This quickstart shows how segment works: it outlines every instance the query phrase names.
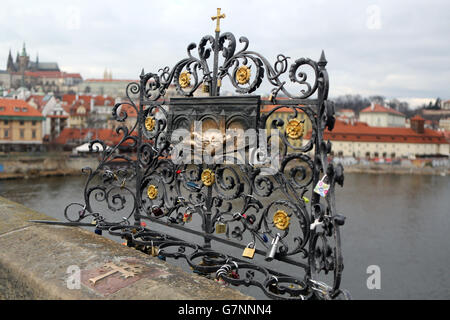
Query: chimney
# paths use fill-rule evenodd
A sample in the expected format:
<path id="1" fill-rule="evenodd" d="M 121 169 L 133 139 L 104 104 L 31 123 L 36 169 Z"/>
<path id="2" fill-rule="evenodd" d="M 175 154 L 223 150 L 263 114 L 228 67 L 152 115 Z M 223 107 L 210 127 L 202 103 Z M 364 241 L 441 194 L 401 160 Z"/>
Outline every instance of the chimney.
<path id="1" fill-rule="evenodd" d="M 375 106 L 375 104 L 372 100 L 371 105 L 371 111 L 373 111 Z"/>
<path id="2" fill-rule="evenodd" d="M 423 134 L 424 132 L 424 125 L 425 119 L 424 119 L 418 115 L 417 115 L 410 119 L 410 125 L 412 130 L 419 134 Z"/>

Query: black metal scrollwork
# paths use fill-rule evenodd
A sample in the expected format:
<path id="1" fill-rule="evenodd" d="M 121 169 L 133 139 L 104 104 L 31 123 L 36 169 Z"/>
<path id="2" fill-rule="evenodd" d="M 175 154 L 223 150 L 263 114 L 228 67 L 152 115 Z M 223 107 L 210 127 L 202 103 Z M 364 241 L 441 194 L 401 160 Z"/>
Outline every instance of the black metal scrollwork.
<path id="1" fill-rule="evenodd" d="M 202 37 L 198 46 L 198 58 L 192 54 L 197 45 L 192 42 L 187 48 L 188 57 L 178 62 L 172 69 L 166 67 L 155 73 L 142 72 L 140 83 L 130 83 L 126 89 L 127 101 L 115 105 L 112 113 L 116 121 L 123 123 L 127 118 L 127 110 L 134 109 L 138 116 L 131 129 L 123 125 L 116 129 L 122 140 L 112 148 L 98 140 L 92 141 L 90 147 L 101 151 L 101 160 L 96 170 L 87 167 L 84 171 L 88 176 L 84 193 L 85 204 L 71 204 L 66 209 L 66 217 L 71 221 L 80 221 L 89 216 L 94 216 L 97 228 L 127 239 L 128 245 L 163 259 L 169 258 L 184 259 L 195 272 L 211 276 L 224 283 L 258 287 L 270 298 L 295 300 L 349 298 L 348 293 L 340 288 L 343 265 L 340 238 L 340 228 L 346 219 L 336 212 L 334 191 L 336 183 L 343 186 L 343 168 L 327 161 L 332 143 L 323 141 L 323 131 L 334 129 L 334 105 L 327 100 L 329 84 L 324 53 L 317 62 L 304 58 L 297 59 L 289 66 L 289 57 L 279 54 L 273 66 L 259 53 L 248 51 L 249 41 L 244 36 L 238 40 L 243 46 L 238 52 L 234 34 L 226 33 Z M 257 100 L 259 105 L 270 104 L 279 105 L 266 114 L 252 114 L 253 123 L 235 104 L 234 115 L 225 121 L 227 125 L 240 117 L 245 125 L 253 124 L 255 129 L 269 128 L 278 130 L 268 135 L 264 144 L 276 139 L 282 147 L 276 154 L 273 149 L 263 153 L 260 148 L 253 150 L 253 157 L 279 160 L 279 167 L 270 169 L 246 163 L 241 164 L 217 163 L 176 163 L 170 154 L 179 142 L 169 137 L 173 129 L 184 128 L 192 135 L 191 118 L 212 119 L 215 124 L 221 124 L 221 106 L 230 102 L 226 98 L 208 101 L 203 115 L 191 115 L 188 108 L 185 115 L 175 115 L 172 100 L 162 100 L 170 84 L 174 83 L 179 94 L 191 98 L 201 85 L 207 86 L 211 97 L 219 96 L 220 82 L 227 77 L 238 93 L 247 94 L 255 92 L 265 78 L 273 86 L 271 101 Z M 300 113 L 304 113 L 312 123 L 312 130 L 309 141 L 299 147 L 291 143 L 297 132 L 291 133 L 285 129 Z M 227 255 L 212 249 L 215 241 L 239 250 L 247 249 L 258 256 L 265 257 L 270 266 L 263 266 L 250 260 Z M 155 230 L 152 226 L 161 225 L 202 237 L 205 242 L 198 244 Z M 277 271 L 277 264 L 281 262 L 299 267 L 304 275 L 290 276 Z M 288 121 L 273 118 L 280 107 L 292 111 Z M 320 181 L 329 185 L 328 193 L 322 196 L 312 190 Z M 287 80 L 301 87 L 297 94 L 292 94 L 286 87 Z M 209 58 L 217 59 L 220 52 L 223 58 L 223 65 L 210 67 Z M 118 154 L 119 147 L 125 145 L 135 151 L 135 155 Z M 327 285 L 320 278 L 332 274 L 333 284 Z M 276 95 L 282 91 L 289 100 L 277 100 Z M 312 70 L 314 80 L 309 80 L 305 68 Z M 143 220 L 150 220 L 150 227 L 140 225 Z M 235 160 L 232 155 L 226 155 L 227 160 Z M 316 93 L 318 99 L 307 99 Z"/>

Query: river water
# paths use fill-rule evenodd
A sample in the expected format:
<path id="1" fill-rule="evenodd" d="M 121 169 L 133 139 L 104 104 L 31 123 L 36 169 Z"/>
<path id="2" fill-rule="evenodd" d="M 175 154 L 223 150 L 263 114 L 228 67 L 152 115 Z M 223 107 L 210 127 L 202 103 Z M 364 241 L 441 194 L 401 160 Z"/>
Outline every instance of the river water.
<path id="1" fill-rule="evenodd" d="M 450 177 L 417 175 L 375 175 L 346 173 L 344 188 L 337 187 L 336 199 L 338 211 L 347 217 L 346 223 L 341 230 L 343 255 L 345 265 L 341 287 L 349 290 L 354 299 L 450 299 L 450 278 L 448 271 L 450 260 Z M 31 208 L 62 220 L 64 207 L 71 202 L 81 202 L 84 177 L 55 177 L 24 180 L 12 180 L 0 181 L 0 195 Z M 368 273 L 368 267 L 376 264 L 380 269 L 381 289 L 369 289 L 366 282 L 372 273 Z M 244 292 L 259 298 L 264 298 L 258 289 L 240 288 Z"/>

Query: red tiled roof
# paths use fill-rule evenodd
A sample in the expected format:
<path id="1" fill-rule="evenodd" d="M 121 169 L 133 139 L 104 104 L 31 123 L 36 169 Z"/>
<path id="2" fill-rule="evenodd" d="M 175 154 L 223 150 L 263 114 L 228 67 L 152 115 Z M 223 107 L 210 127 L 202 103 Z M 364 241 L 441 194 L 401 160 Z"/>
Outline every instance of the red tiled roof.
<path id="1" fill-rule="evenodd" d="M 121 79 L 86 79 L 85 82 L 135 82 L 139 83 L 139 80 L 135 80 Z"/>
<path id="2" fill-rule="evenodd" d="M 107 145 L 112 146 L 118 144 L 121 140 L 123 136 L 116 133 L 116 131 L 112 129 L 86 129 L 68 128 L 64 128 L 58 137 L 54 141 L 54 143 L 59 144 L 66 144 L 72 141 L 83 140 L 87 138 L 90 131 L 91 134 L 91 140 L 95 140 L 98 139 L 104 141 Z M 122 145 L 127 145 L 133 141 L 128 140 Z M 137 135 L 136 132 L 131 133 L 133 136 Z"/>
<path id="3" fill-rule="evenodd" d="M 32 100 L 38 107 L 38 109 L 41 109 L 45 104 L 44 100 L 42 100 L 46 97 L 43 95 L 31 95 L 27 100 L 27 102 L 30 102 Z"/>
<path id="4" fill-rule="evenodd" d="M 24 75 L 30 77 L 35 77 L 40 78 L 38 77 L 47 78 L 77 78 L 82 79 L 81 75 L 78 73 L 68 73 L 60 71 L 26 71 L 25 70 Z M 15 74 L 21 74 L 16 72 Z"/>
<path id="5" fill-rule="evenodd" d="M 421 120 L 423 121 L 426 120 L 419 115 L 416 115 L 410 119 L 413 120 Z"/>
<path id="6" fill-rule="evenodd" d="M 389 113 L 398 115 L 405 116 L 404 114 L 391 108 L 385 107 L 375 103 L 372 110 L 372 106 L 367 107 L 364 109 L 359 112 L 361 113 Z"/>
<path id="7" fill-rule="evenodd" d="M 385 127 L 373 127 L 361 122 L 357 122 L 352 125 L 351 123 L 348 124 L 342 121 L 336 120 L 334 128 L 331 132 L 327 130 L 324 131 L 324 140 L 363 142 L 376 142 L 407 143 L 436 144 L 443 144 L 448 143 L 442 133 L 431 129 L 424 129 L 424 133 L 420 134 L 409 128 Z M 305 139 L 310 139 L 311 135 L 311 131 L 309 131 L 305 137 Z"/>
<path id="8" fill-rule="evenodd" d="M 94 99 L 94 105 L 99 106 L 104 106 L 106 102 L 107 100 L 109 104 L 109 106 L 114 106 L 115 99 L 113 97 L 95 96 Z"/>
<path id="9" fill-rule="evenodd" d="M 37 110 L 37 109 L 33 107 L 23 100 L 17 99 L 4 99 L 0 98 L 0 116 L 10 116 L 33 117 L 42 117 L 42 113 Z"/>
<path id="10" fill-rule="evenodd" d="M 63 75 L 65 79 L 66 78 L 80 78 L 80 79 L 82 78 L 80 73 L 65 73 L 65 71 Z"/>
<path id="11" fill-rule="evenodd" d="M 70 106 L 73 104 L 77 97 L 75 94 L 64 94 L 62 98 L 63 103 L 68 103 L 66 104 Z M 78 100 L 82 100 L 90 104 L 90 100 L 92 99 L 92 96 L 88 95 L 79 95 L 78 98 Z"/>

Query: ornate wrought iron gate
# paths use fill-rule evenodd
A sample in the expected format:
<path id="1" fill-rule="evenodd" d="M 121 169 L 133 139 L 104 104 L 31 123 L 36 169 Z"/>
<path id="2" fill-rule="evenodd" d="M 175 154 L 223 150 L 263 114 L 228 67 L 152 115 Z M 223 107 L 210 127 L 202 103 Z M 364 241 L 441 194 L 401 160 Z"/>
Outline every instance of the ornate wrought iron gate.
<path id="1" fill-rule="evenodd" d="M 332 143 L 323 140 L 323 130 L 332 130 L 335 121 L 333 104 L 327 100 L 329 83 L 324 52 L 318 62 L 302 57 L 289 64 L 289 58 L 279 53 L 273 66 L 259 53 L 248 50 L 249 40 L 243 36 L 239 40 L 243 47 L 238 51 L 235 36 L 228 32 L 220 33 L 219 20 L 224 17 L 218 9 L 216 36 L 204 36 L 198 44 L 198 58 L 194 56 L 195 43 L 187 47 L 187 58 L 180 61 L 171 69 L 167 67 L 155 73 L 141 73 L 139 83 L 130 83 L 126 88 L 127 101 L 114 105 L 113 116 L 120 123 L 125 123 L 131 111 L 137 114 L 137 120 L 130 128 L 123 124 L 116 129 L 122 140 L 111 148 L 100 140 L 91 141 L 90 148 L 99 151 L 102 157 L 97 169 L 85 168 L 88 177 L 84 193 L 84 204 L 70 204 L 65 210 L 65 217 L 76 225 L 83 225 L 88 217 L 93 218 L 96 231 L 106 230 L 127 240 L 128 245 L 161 258 L 184 258 L 196 273 L 213 275 L 217 280 L 235 285 L 256 286 L 273 299 L 322 299 L 349 298 L 348 292 L 339 288 L 343 266 L 339 231 L 345 220 L 335 209 L 335 184 L 344 185 L 343 167 L 328 161 Z M 309 141 L 300 146 L 292 142 L 303 137 L 303 124 L 296 116 L 305 113 L 312 125 Z M 265 79 L 273 88 L 268 101 L 252 94 Z M 221 97 L 220 90 L 226 78 L 240 96 Z M 195 127 L 214 128 L 223 140 L 211 147 L 212 138 Z M 165 94 L 172 83 L 184 98 L 166 98 Z M 243 136 L 241 129 L 251 133 L 241 149 L 233 144 Z M 287 120 L 278 119 L 276 111 L 283 108 L 292 112 Z M 300 89 L 297 95 L 291 94 L 284 76 Z M 202 156 L 208 147 L 214 161 L 206 162 Z M 257 134 L 259 129 L 273 128 L 263 139 Z M 117 153 L 118 149 L 125 146 L 135 151 L 131 154 Z M 291 276 L 280 271 L 282 265 L 291 265 Z M 192 97 L 199 90 L 209 93 L 209 97 Z M 260 112 L 266 105 L 276 105 L 267 113 Z M 279 151 L 269 148 L 275 141 L 279 143 Z M 224 253 L 227 248 L 234 248 L 233 255 Z M 229 132 L 238 132 L 234 138 L 227 136 Z M 326 285 L 322 277 L 332 282 Z M 281 92 L 287 99 L 278 98 Z M 217 161 L 219 152 L 223 161 Z M 238 160 L 236 150 L 242 156 Z"/>

